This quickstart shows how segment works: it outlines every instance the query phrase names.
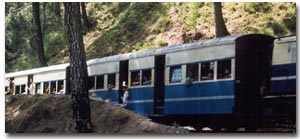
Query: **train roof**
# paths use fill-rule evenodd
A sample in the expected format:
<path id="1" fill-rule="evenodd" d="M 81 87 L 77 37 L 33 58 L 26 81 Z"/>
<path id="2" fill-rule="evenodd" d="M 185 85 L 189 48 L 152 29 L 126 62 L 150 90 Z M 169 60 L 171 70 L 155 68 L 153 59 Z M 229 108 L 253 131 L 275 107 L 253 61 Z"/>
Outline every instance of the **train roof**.
<path id="1" fill-rule="evenodd" d="M 10 73 L 7 73 L 5 76 L 5 78 L 11 77 L 15 77 L 19 76 L 28 75 L 40 73 L 52 71 L 61 70 L 65 69 L 68 65 L 69 67 L 69 63 L 64 63 L 66 64 L 53 65 L 51 66 L 38 68 L 26 70 Z"/>
<path id="2" fill-rule="evenodd" d="M 109 62 L 126 60 L 134 58 L 144 57 L 149 56 L 160 55 L 173 52 L 185 50 L 198 48 L 212 46 L 216 46 L 230 44 L 234 44 L 234 41 L 239 37 L 243 35 L 234 35 L 236 36 L 231 36 L 221 37 L 213 39 L 205 40 L 200 41 L 191 43 L 176 45 L 153 49 L 148 50 L 144 50 L 136 52 L 123 54 L 117 55 L 101 58 L 89 60 L 87 61 L 87 65 L 91 65 L 101 63 Z"/>
<path id="3" fill-rule="evenodd" d="M 274 42 L 275 43 L 283 43 L 287 42 L 296 41 L 296 36 L 292 35 L 294 36 L 289 36 L 277 38 Z"/>

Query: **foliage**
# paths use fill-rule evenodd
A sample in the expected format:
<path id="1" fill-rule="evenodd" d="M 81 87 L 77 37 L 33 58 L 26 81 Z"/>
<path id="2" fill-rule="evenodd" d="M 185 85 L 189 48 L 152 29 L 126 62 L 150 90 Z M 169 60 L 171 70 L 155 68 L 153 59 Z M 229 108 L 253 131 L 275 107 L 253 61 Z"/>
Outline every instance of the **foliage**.
<path id="1" fill-rule="evenodd" d="M 244 10 L 249 13 L 252 14 L 259 12 L 264 13 L 269 13 L 272 9 L 272 3 L 266 2 L 252 2 L 250 3 L 246 3 L 244 6 L 245 9 Z"/>
<path id="2" fill-rule="evenodd" d="M 174 34 L 180 36 L 174 40 L 185 39 L 183 34 L 187 34 L 191 32 L 202 34 L 197 40 L 211 38 L 215 38 L 214 15 L 213 6 L 212 2 L 164 2 L 160 3 L 150 2 L 145 3 L 141 2 L 137 3 L 133 2 L 87 2 L 86 7 L 88 18 L 95 25 L 90 31 L 83 28 L 84 34 L 84 42 L 88 59 L 96 58 L 123 53 L 131 52 L 166 46 L 169 45 L 169 41 L 174 38 L 170 37 Z M 222 5 L 223 15 L 228 31 L 232 34 L 261 33 L 271 35 L 275 37 L 296 34 L 296 3 L 286 2 L 224 2 Z M 5 2 L 5 71 L 9 72 L 27 69 L 35 68 L 39 66 L 35 46 L 31 3 L 19 3 Z M 63 5 L 60 6 L 61 16 L 56 15 L 53 9 L 53 3 L 40 3 L 41 21 L 44 32 L 44 41 L 45 53 L 50 65 L 68 62 L 67 35 L 63 17 Z M 193 38 L 187 42 L 195 41 Z M 194 38 L 193 35 L 188 37 Z"/>

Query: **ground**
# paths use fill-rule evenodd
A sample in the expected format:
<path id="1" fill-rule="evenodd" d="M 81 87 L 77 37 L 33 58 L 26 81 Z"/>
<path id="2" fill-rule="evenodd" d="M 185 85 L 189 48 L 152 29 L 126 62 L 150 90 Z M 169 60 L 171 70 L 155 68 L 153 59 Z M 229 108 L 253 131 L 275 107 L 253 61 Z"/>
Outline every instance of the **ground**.
<path id="1" fill-rule="evenodd" d="M 8 133 L 75 133 L 74 123 L 72 120 L 71 100 L 69 96 L 47 95 L 6 95 L 5 116 L 5 132 Z M 90 103 L 93 129 L 95 133 L 183 133 L 188 132 L 183 129 L 172 126 L 168 126 L 152 122 L 148 118 L 131 111 L 119 107 L 111 103 L 102 101 L 98 99 L 92 98 Z"/>

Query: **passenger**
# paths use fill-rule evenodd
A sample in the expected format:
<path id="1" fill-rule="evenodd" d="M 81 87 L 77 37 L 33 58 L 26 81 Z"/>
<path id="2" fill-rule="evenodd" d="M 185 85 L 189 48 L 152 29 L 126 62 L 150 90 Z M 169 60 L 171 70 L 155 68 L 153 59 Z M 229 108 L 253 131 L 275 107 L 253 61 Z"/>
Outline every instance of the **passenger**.
<path id="1" fill-rule="evenodd" d="M 57 94 L 64 94 L 64 85 L 61 85 L 61 89 L 60 90 Z"/>
<path id="2" fill-rule="evenodd" d="M 52 94 L 56 94 L 56 89 L 54 87 L 51 93 Z"/>
<path id="3" fill-rule="evenodd" d="M 187 75 L 185 85 L 188 87 L 191 85 L 194 80 L 193 75 L 193 74 L 190 70 L 188 73 L 188 77 Z"/>
<path id="4" fill-rule="evenodd" d="M 138 73 L 134 78 L 134 80 L 132 82 L 132 86 L 135 86 L 140 85 L 140 73 Z"/>
<path id="5" fill-rule="evenodd" d="M 34 84 L 32 77 L 29 81 L 29 86 L 25 86 L 27 87 L 28 94 L 35 94 L 35 82 Z"/>
<path id="6" fill-rule="evenodd" d="M 114 82 L 111 80 L 107 81 L 109 82 L 107 86 L 108 90 L 110 90 L 114 88 L 115 86 L 114 87 Z"/>
<path id="7" fill-rule="evenodd" d="M 229 69 L 229 68 L 226 67 L 224 73 L 224 78 L 231 78 L 231 73 Z"/>
<path id="8" fill-rule="evenodd" d="M 123 87 L 123 91 L 124 91 L 123 97 L 121 97 L 122 99 L 122 103 L 121 107 L 126 107 L 128 103 L 129 95 L 128 88 L 125 84 Z"/>
<path id="9" fill-rule="evenodd" d="M 8 92 L 7 95 L 12 95 L 14 92 L 15 87 L 14 78 L 10 78 L 6 80 L 10 81 L 9 82 Z"/>
<path id="10" fill-rule="evenodd" d="M 210 69 L 207 75 L 208 76 L 204 76 L 200 79 L 205 80 L 212 80 L 213 78 L 213 74 L 215 72 L 211 69 Z"/>
<path id="11" fill-rule="evenodd" d="M 48 86 L 45 90 L 44 94 L 49 94 L 49 90 L 50 90 Z"/>
<path id="12" fill-rule="evenodd" d="M 147 85 L 151 84 L 151 80 L 149 80 L 149 79 L 145 74 L 143 77 L 143 85 Z"/>

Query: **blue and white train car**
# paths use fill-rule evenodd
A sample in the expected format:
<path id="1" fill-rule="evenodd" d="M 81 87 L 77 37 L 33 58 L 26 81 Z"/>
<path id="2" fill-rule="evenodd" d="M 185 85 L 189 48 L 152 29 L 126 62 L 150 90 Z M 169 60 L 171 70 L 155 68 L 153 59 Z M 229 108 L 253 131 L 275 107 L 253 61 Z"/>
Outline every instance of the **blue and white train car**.
<path id="1" fill-rule="evenodd" d="M 272 62 L 272 68 L 271 87 L 270 92 L 264 93 L 264 104 L 265 102 L 264 115 L 267 117 L 289 120 L 294 121 L 296 120 L 296 67 L 297 52 L 296 41 L 296 36 L 285 37 L 279 38 L 274 41 L 274 46 Z"/>
<path id="2" fill-rule="evenodd" d="M 119 102 L 119 91 L 118 93 L 119 87 L 119 65 L 120 57 L 118 54 L 117 56 L 113 56 L 99 59 L 94 59 L 87 62 L 89 78 L 89 91 L 90 95 L 94 95 L 99 98 L 115 103 Z"/>
<path id="3" fill-rule="evenodd" d="M 31 79 L 34 85 L 33 89 L 34 89 L 31 94 L 52 94 L 50 93 L 56 94 L 60 91 L 64 93 L 66 92 L 65 87 L 66 81 L 65 83 L 66 73 L 66 67 L 70 64 L 59 64 L 61 65 L 56 65 L 52 66 L 33 69 L 27 70 L 11 73 L 6 74 L 5 77 L 7 79 L 12 79 L 13 77 L 14 87 L 14 93 L 12 94 L 30 94 L 30 93 L 27 89 L 30 85 L 30 81 Z"/>
<path id="4" fill-rule="evenodd" d="M 235 40 L 238 36 L 228 37 L 215 39 L 211 40 L 177 46 L 169 49 L 166 55 L 166 76 L 165 85 L 166 83 L 165 92 L 165 101 L 164 114 L 230 114 L 233 112 L 234 98 L 235 54 Z M 192 78 L 192 83 L 187 83 L 189 79 L 188 78 Z M 231 73 L 225 75 L 225 70 Z M 207 77 L 208 72 L 211 72 L 209 77 Z"/>
<path id="5" fill-rule="evenodd" d="M 295 96 L 296 90 L 296 65 L 297 53 L 296 40 L 296 36 L 292 36 L 290 37 L 279 38 L 274 41 L 273 59 L 272 62 L 272 76 L 271 81 L 272 79 L 271 88 L 271 92 L 275 94 Z"/>

